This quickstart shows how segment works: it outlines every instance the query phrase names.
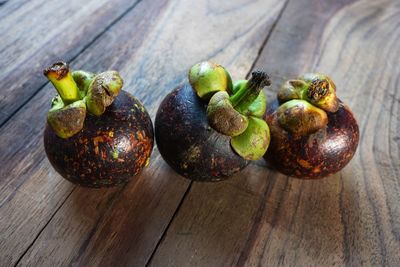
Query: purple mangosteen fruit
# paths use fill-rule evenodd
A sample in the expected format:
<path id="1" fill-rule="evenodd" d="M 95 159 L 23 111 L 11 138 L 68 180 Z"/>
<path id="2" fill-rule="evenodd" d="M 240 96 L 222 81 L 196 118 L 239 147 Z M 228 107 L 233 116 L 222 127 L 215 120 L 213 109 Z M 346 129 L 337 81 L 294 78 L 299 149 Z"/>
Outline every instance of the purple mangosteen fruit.
<path id="1" fill-rule="evenodd" d="M 89 187 L 108 187 L 127 182 L 136 175 L 148 164 L 153 146 L 153 129 L 151 120 L 143 105 L 129 93 L 121 90 L 124 82 L 117 71 L 108 71 L 96 74 L 80 70 L 71 72 L 68 65 L 63 62 L 57 62 L 43 72 L 56 88 L 59 94 L 53 99 L 51 108 L 48 113 L 46 127 L 44 133 L 44 143 L 45 151 L 50 162 L 57 172 L 66 179 L 78 185 Z"/>
<path id="2" fill-rule="evenodd" d="M 192 180 L 201 181 L 217 181 L 225 179 L 246 167 L 250 160 L 256 160 L 262 158 L 269 145 L 269 127 L 262 118 L 266 109 L 265 93 L 262 91 L 263 87 L 270 84 L 269 77 L 264 72 L 258 71 L 253 72 L 250 80 L 239 80 L 233 84 L 231 77 L 226 69 L 220 65 L 206 61 L 194 65 L 189 72 L 189 82 L 177 87 L 164 98 L 157 112 L 155 123 L 155 132 L 157 145 L 161 155 L 172 168 L 181 175 Z"/>
<path id="3" fill-rule="evenodd" d="M 305 179 L 318 179 L 336 173 L 346 166 L 353 156 L 357 148 L 359 139 L 359 128 L 352 112 L 345 104 L 336 97 L 336 87 L 332 80 L 326 75 L 317 73 L 307 73 L 296 79 L 285 82 L 278 92 L 277 99 L 268 105 L 265 118 L 271 130 L 271 142 L 265 158 L 275 169 L 287 175 Z"/>

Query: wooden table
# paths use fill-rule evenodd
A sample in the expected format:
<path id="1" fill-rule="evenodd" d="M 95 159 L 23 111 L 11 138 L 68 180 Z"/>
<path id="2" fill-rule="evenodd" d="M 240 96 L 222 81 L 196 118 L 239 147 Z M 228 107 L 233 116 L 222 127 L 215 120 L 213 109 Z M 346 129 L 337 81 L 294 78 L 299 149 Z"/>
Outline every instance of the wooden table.
<path id="1" fill-rule="evenodd" d="M 82 0 L 59 1 L 31 0 L 1 0 L 0 5 L 0 153 L 0 266 L 61 266 L 259 266 L 332 266 L 400 266 L 400 3 L 396 0 L 389 1 L 255 0 L 217 1 L 157 0 L 91 0 L 84 4 Z M 307 181 L 290 178 L 269 169 L 263 161 L 254 162 L 241 173 L 224 182 L 214 183 L 191 182 L 174 173 L 163 160 L 155 147 L 149 168 L 125 186 L 109 189 L 93 190 L 78 187 L 61 178 L 50 166 L 43 149 L 42 134 L 49 102 L 55 91 L 42 74 L 42 68 L 59 59 L 71 62 L 71 67 L 96 71 L 117 68 L 125 79 L 125 88 L 144 103 L 153 119 L 159 103 L 172 88 L 185 81 L 188 68 L 198 61 L 210 59 L 226 66 L 237 80 L 244 77 L 254 68 L 264 68 L 270 75 L 274 85 L 266 91 L 270 100 L 282 82 L 308 70 L 330 74 L 337 84 L 339 97 L 351 106 L 359 122 L 361 138 L 357 153 L 348 166 L 341 172 L 323 180 Z"/>

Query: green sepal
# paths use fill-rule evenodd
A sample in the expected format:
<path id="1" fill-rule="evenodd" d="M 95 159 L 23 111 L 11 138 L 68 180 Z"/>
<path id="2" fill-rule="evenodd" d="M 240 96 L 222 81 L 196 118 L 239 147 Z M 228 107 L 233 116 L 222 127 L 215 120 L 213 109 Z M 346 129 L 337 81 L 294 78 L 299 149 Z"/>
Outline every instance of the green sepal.
<path id="1" fill-rule="evenodd" d="M 87 107 L 88 111 L 92 114 L 98 116 L 104 113 L 107 107 L 112 104 L 115 98 L 119 93 L 123 86 L 123 81 L 121 77 L 118 72 L 114 71 L 106 71 L 95 76 L 89 86 L 85 100 Z"/>
<path id="2" fill-rule="evenodd" d="M 262 119 L 250 116 L 248 122 L 248 126 L 246 130 L 241 134 L 237 136 L 231 138 L 231 145 L 235 152 L 243 158 L 247 160 L 257 160 L 263 157 L 267 150 L 270 142 L 270 131 L 267 123 Z"/>
<path id="3" fill-rule="evenodd" d="M 225 91 L 221 91 L 214 94 L 210 100 L 207 109 L 207 114 L 210 126 L 214 128 L 217 131 L 225 135 L 231 136 L 235 136 L 239 135 L 245 131 L 248 125 L 248 118 L 240 113 L 234 109 L 229 100 L 229 94 Z"/>
<path id="4" fill-rule="evenodd" d="M 278 107 L 276 114 L 279 125 L 284 129 L 289 132 L 296 135 L 308 135 L 313 133 L 325 127 L 328 123 L 328 117 L 325 111 L 313 105 L 305 100 L 294 99 L 286 102 Z"/>
<path id="5" fill-rule="evenodd" d="M 224 68 L 227 78 L 227 90 L 228 94 L 232 94 L 233 90 L 233 83 L 232 78 L 229 72 Z"/>
<path id="6" fill-rule="evenodd" d="M 312 104 L 326 111 L 331 112 L 336 112 L 339 108 L 339 102 L 336 95 L 336 86 L 329 76 L 319 73 L 306 73 L 299 77 L 308 83 L 308 88 L 304 91 L 302 95 L 302 99 L 306 100 Z"/>
<path id="7" fill-rule="evenodd" d="M 298 99 L 307 101 L 317 107 L 329 112 L 336 112 L 339 107 L 339 102 L 336 96 L 336 86 L 332 80 L 326 75 L 319 73 L 306 73 L 294 80 L 289 80 L 285 82 L 279 90 L 277 96 L 280 103 L 284 103 L 291 100 Z"/>
<path id="8" fill-rule="evenodd" d="M 79 89 L 79 93 L 80 99 L 83 99 L 87 94 L 88 89 L 96 74 L 89 72 L 81 70 L 77 70 L 72 72 L 72 76 Z"/>
<path id="9" fill-rule="evenodd" d="M 189 71 L 189 81 L 192 87 L 200 98 L 206 100 L 211 99 L 212 95 L 219 91 L 231 91 L 233 86 L 231 77 L 228 71 L 222 66 L 218 64 L 209 61 L 206 61 L 195 64 Z"/>
<path id="10" fill-rule="evenodd" d="M 304 91 L 308 88 L 309 84 L 302 80 L 297 79 L 293 80 L 289 80 L 284 83 L 279 89 L 277 93 L 278 102 L 283 103 L 290 100 L 297 99 L 303 99 Z"/>
<path id="11" fill-rule="evenodd" d="M 62 138 L 69 138 L 77 133 L 82 130 L 86 116 L 86 106 L 84 100 L 79 100 L 65 106 L 60 96 L 56 96 L 52 102 L 52 107 L 49 111 L 47 117 L 48 123 L 56 134 L 58 136 Z"/>

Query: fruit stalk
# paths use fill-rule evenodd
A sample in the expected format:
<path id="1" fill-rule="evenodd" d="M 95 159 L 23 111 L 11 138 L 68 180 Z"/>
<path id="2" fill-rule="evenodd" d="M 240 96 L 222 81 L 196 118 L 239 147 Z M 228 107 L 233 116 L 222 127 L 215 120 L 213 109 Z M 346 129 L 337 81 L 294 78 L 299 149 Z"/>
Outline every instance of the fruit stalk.
<path id="1" fill-rule="evenodd" d="M 69 64 L 62 62 L 56 62 L 51 66 L 45 69 L 43 73 L 50 81 L 54 86 L 58 92 L 61 98 L 66 105 L 74 102 L 80 99 L 79 91 L 78 87 L 73 78 L 69 69 Z"/>
<path id="2" fill-rule="evenodd" d="M 254 102 L 254 101 L 259 95 L 261 91 L 265 86 L 269 86 L 271 84 L 269 76 L 264 72 L 262 71 L 254 71 L 253 73 L 252 71 L 252 76 L 248 82 L 235 93 L 230 97 L 230 103 L 231 101 L 233 107 L 247 103 L 249 105 Z"/>

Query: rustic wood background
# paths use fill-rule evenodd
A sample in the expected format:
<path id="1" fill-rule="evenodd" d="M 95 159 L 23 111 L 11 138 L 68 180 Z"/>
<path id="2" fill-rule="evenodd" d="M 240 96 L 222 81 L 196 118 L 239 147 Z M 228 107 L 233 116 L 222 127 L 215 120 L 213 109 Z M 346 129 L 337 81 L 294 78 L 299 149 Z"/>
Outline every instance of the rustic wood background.
<path id="1" fill-rule="evenodd" d="M 83 4 L 81 0 L 59 1 L 31 0 L 0 0 L 0 9 L 0 262 L 0 266 L 229 266 L 233 265 L 246 266 L 400 266 L 400 1 L 396 0 L 234 0 L 219 1 L 203 0 L 90 0 Z M 353 110 L 359 122 L 361 138 L 357 153 L 349 165 L 340 173 L 318 181 L 304 181 L 287 177 L 269 169 L 263 161 L 253 163 L 241 173 L 224 182 L 216 183 L 191 182 L 174 173 L 165 163 L 155 147 L 150 165 L 138 178 L 124 186 L 111 189 L 93 190 L 77 187 L 60 177 L 50 166 L 43 149 L 42 134 L 50 99 L 55 92 L 42 74 L 43 68 L 59 58 L 71 62 L 72 67 L 98 71 L 109 69 L 119 69 L 126 82 L 125 88 L 143 102 L 153 118 L 161 100 L 172 88 L 185 80 L 188 68 L 198 61 L 211 59 L 226 66 L 236 79 L 244 77 L 254 68 L 263 68 L 272 76 L 273 86 L 266 92 L 271 100 L 281 81 L 306 71 L 320 71 L 331 75 L 338 87 L 338 94 Z"/>

